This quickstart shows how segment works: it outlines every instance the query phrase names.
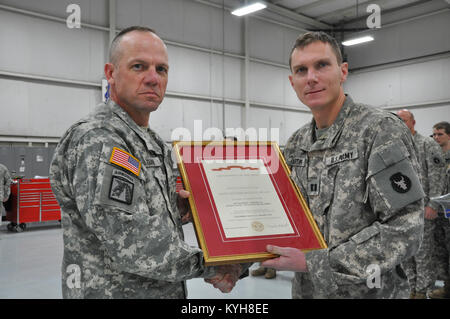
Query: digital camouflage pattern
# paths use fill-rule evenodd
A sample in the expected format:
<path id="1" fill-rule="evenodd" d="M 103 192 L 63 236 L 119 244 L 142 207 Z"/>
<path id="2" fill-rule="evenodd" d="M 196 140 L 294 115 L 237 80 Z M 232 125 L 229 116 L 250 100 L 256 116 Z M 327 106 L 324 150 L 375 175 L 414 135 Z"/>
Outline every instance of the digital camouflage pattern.
<path id="1" fill-rule="evenodd" d="M 2 222 L 1 217 L 4 215 L 5 209 L 3 205 L 3 201 L 5 201 L 9 198 L 10 194 L 10 190 L 11 178 L 8 168 L 4 165 L 0 163 L 0 201 L 1 199 L 0 207 L 0 226 Z"/>
<path id="2" fill-rule="evenodd" d="M 417 154 L 420 161 L 421 171 L 421 182 L 425 194 L 424 205 L 430 207 L 439 212 L 439 204 L 431 202 L 430 198 L 441 195 L 443 191 L 445 163 L 440 146 L 431 138 L 423 136 L 416 132 L 413 137 L 415 145 L 418 151 Z M 406 261 L 403 266 L 408 277 L 411 290 L 425 294 L 427 290 L 433 287 L 436 279 L 436 274 L 434 254 L 434 236 L 436 221 L 424 219 L 424 233 L 421 245 L 415 256 Z"/>
<path id="3" fill-rule="evenodd" d="M 198 276 L 209 277 L 215 273 L 215 267 L 204 268 L 201 249 L 191 247 L 184 242 L 180 216 L 177 207 L 176 178 L 173 172 L 170 150 L 152 130 L 139 127 L 122 108 L 113 102 L 100 104 L 92 114 L 73 125 L 64 135 L 57 146 L 50 170 L 52 189 L 62 209 L 62 222 L 64 245 L 64 252 L 62 268 L 63 298 L 186 298 L 186 293 L 184 280 Z M 112 153 L 114 147 L 133 156 L 136 160 L 124 158 L 140 169 L 135 174 L 132 166 L 113 164 Z"/>
<path id="4" fill-rule="evenodd" d="M 419 167 L 410 132 L 396 116 L 385 111 L 355 103 L 348 95 L 335 122 L 316 139 L 315 124 L 314 120 L 294 133 L 287 142 L 284 155 L 291 170 L 291 177 L 299 187 L 329 248 L 305 252 L 308 273 L 295 273 L 292 289 L 292 298 L 392 298 L 409 297 L 408 280 L 399 264 L 416 253 L 422 238 L 423 230 L 423 191 L 418 177 Z M 380 271 L 378 283 L 375 272 L 378 266 Z"/>
<path id="5" fill-rule="evenodd" d="M 443 209 L 441 208 L 436 221 L 435 242 L 435 259 L 437 267 L 436 266 L 437 279 L 443 280 L 450 285 L 450 219 L 445 217 Z M 448 150 L 444 155 L 446 166 L 445 184 L 443 194 L 446 194 L 450 192 L 450 150 Z"/>
<path id="6" fill-rule="evenodd" d="M 419 157 L 422 175 L 422 186 L 425 193 L 424 205 L 432 208 L 435 210 L 439 210 L 439 204 L 430 201 L 430 198 L 442 195 L 444 190 L 445 160 L 441 148 L 432 138 L 424 136 L 416 132 L 416 133 L 413 137 L 414 142 L 418 151 L 418 157 Z"/>

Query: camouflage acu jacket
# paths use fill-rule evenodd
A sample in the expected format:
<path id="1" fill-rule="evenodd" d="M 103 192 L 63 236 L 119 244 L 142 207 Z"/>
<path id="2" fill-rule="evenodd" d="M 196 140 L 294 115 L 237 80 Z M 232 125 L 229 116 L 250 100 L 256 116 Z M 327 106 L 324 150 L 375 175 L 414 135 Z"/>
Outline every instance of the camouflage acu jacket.
<path id="1" fill-rule="evenodd" d="M 423 136 L 416 132 L 416 133 L 413 137 L 418 152 L 418 156 L 420 163 L 422 175 L 422 186 L 425 194 L 424 205 L 432 208 L 435 210 L 439 210 L 440 208 L 439 204 L 430 201 L 430 198 L 439 196 L 444 192 L 445 160 L 442 155 L 442 151 L 439 145 L 432 138 Z"/>
<path id="2" fill-rule="evenodd" d="M 64 254 L 62 268 L 63 298 L 182 298 L 186 296 L 184 280 L 199 276 L 207 277 L 213 274 L 213 269 L 204 267 L 202 251 L 189 246 L 184 242 L 179 213 L 176 204 L 175 180 L 169 148 L 164 143 L 154 132 L 140 128 L 116 103 L 110 102 L 106 104 L 100 104 L 92 114 L 76 123 L 65 133 L 56 149 L 50 170 L 52 188 L 61 207 L 64 245 Z"/>
<path id="3" fill-rule="evenodd" d="M 444 157 L 446 165 L 446 178 L 444 190 L 443 194 L 450 193 L 450 150 L 448 150 L 448 151 L 444 153 Z"/>
<path id="4" fill-rule="evenodd" d="M 419 179 L 419 169 L 411 134 L 398 118 L 391 114 L 378 109 L 354 103 L 348 95 L 335 123 L 317 140 L 315 136 L 315 121 L 301 128 L 293 134 L 287 142 L 284 154 L 291 171 L 291 177 L 298 185 L 328 245 L 327 249 L 306 252 L 308 273 L 296 273 L 293 282 L 293 298 L 394 298 L 409 294 L 408 284 L 400 263 L 416 253 L 423 235 L 423 192 Z"/>
<path id="5" fill-rule="evenodd" d="M 10 195 L 11 176 L 10 175 L 8 168 L 2 164 L 0 164 L 0 198 L 1 202 L 2 202 L 8 199 Z M 2 206 L 0 209 L 4 208 Z M 0 223 L 1 225 L 1 220 Z"/>

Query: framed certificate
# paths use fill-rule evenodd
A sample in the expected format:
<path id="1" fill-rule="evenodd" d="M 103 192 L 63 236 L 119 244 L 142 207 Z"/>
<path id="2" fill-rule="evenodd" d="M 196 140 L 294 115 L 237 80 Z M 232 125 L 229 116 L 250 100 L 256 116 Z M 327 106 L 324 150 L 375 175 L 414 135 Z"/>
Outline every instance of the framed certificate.
<path id="1" fill-rule="evenodd" d="M 199 245 L 203 251 L 206 265 L 214 265 L 260 261 L 277 256 L 266 252 L 266 245 L 271 244 L 284 247 L 294 247 L 305 251 L 326 248 L 326 244 L 299 190 L 290 178 L 290 171 L 277 144 L 273 142 L 173 142 L 184 186 L 190 193 L 189 202 L 192 212 L 194 225 Z"/>

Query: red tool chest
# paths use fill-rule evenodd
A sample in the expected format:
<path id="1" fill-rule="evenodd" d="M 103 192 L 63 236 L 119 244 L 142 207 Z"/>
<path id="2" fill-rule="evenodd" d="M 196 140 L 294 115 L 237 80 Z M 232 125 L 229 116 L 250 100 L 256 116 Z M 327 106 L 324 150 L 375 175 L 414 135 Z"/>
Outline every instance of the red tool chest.
<path id="1" fill-rule="evenodd" d="M 9 208 L 6 212 L 6 220 L 10 222 L 7 226 L 8 230 L 20 232 L 26 229 L 26 223 L 57 220 L 61 221 L 61 211 L 56 199 L 51 189 L 50 181 L 47 177 L 42 179 L 15 179 L 11 185 L 11 204 Z"/>

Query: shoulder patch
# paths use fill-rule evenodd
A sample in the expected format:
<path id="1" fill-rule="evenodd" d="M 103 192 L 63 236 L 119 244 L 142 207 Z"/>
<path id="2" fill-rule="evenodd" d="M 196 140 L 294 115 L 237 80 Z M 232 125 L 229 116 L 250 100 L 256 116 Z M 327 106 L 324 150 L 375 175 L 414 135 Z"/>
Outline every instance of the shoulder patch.
<path id="1" fill-rule="evenodd" d="M 412 183 L 410 179 L 405 175 L 399 172 L 397 172 L 390 177 L 391 185 L 394 190 L 399 193 L 406 193 L 411 189 Z"/>
<path id="2" fill-rule="evenodd" d="M 441 161 L 439 157 L 435 156 L 433 159 L 433 162 L 437 165 L 441 164 Z"/>
<path id="3" fill-rule="evenodd" d="M 119 166 L 131 172 L 137 176 L 139 176 L 141 165 L 140 161 L 136 158 L 127 152 L 120 149 L 116 147 L 114 147 L 110 158 L 110 162 Z"/>
<path id="4" fill-rule="evenodd" d="M 112 174 L 110 189 L 109 194 L 109 198 L 129 205 L 132 203 L 133 198 L 134 182 L 130 177 L 126 176 L 127 174 L 119 170 L 113 170 L 113 176 Z"/>

